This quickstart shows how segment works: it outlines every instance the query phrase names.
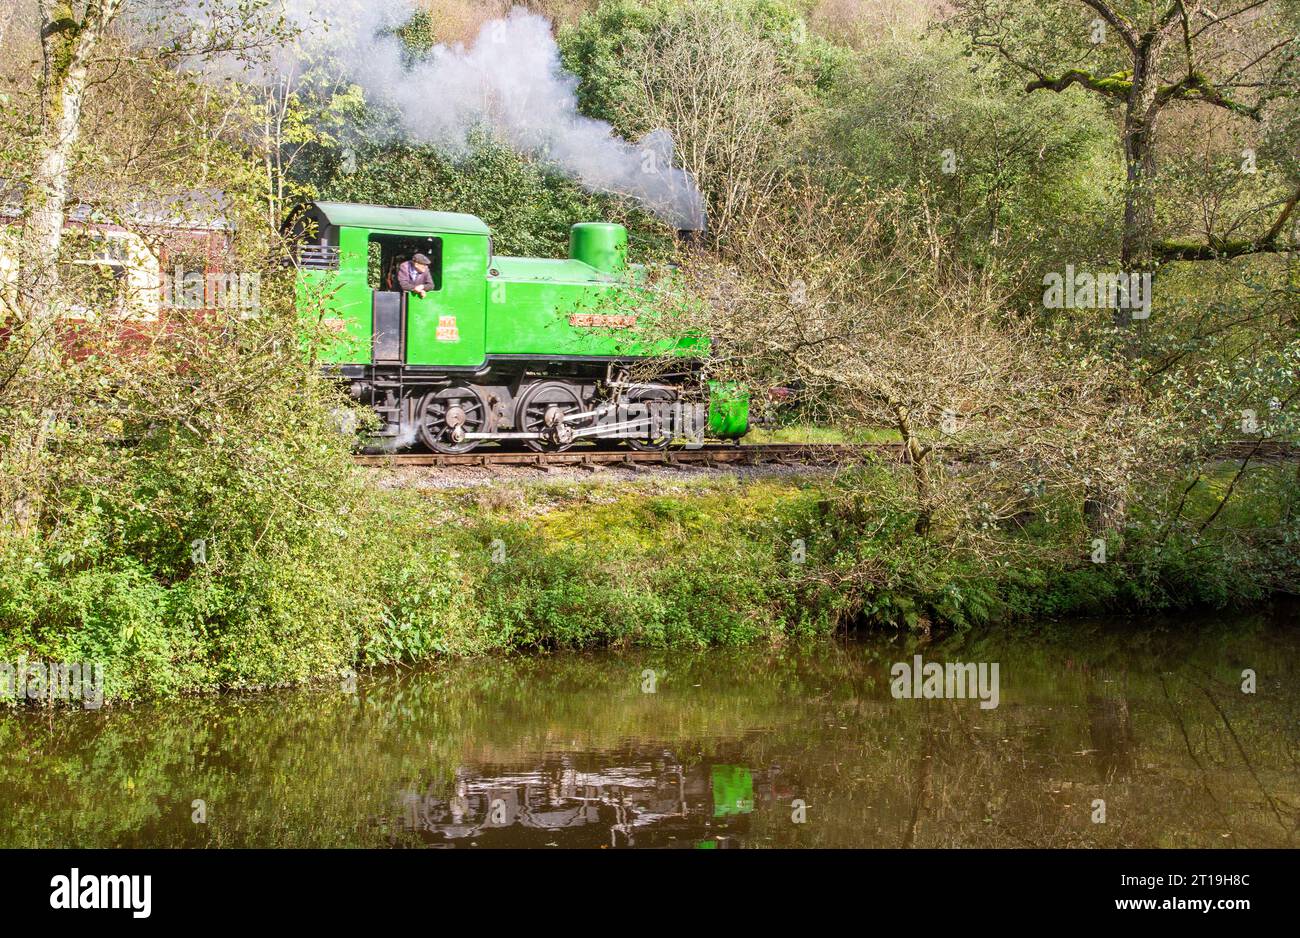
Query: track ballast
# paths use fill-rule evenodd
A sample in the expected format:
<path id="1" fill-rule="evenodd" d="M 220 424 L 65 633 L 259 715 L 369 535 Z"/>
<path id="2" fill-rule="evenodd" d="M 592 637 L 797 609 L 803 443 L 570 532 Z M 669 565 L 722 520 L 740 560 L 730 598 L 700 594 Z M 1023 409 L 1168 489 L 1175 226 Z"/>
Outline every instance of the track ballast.
<path id="1" fill-rule="evenodd" d="M 623 449 L 576 448 L 560 452 L 481 450 L 461 454 L 417 453 L 358 455 L 353 457 L 358 465 L 377 467 L 475 467 L 508 466 L 562 467 L 605 466 L 671 466 L 680 465 L 706 467 L 776 463 L 835 466 L 875 457 L 906 461 L 906 451 L 901 443 L 875 443 L 871 444 L 789 444 L 709 445 L 694 449 L 672 448 L 661 451 L 642 451 Z M 1231 460 L 1250 457 L 1254 461 L 1298 458 L 1300 450 L 1295 444 L 1245 440 L 1232 443 L 1222 451 L 1219 458 Z M 977 448 L 956 447 L 943 449 L 942 458 L 969 461 L 979 458 Z"/>

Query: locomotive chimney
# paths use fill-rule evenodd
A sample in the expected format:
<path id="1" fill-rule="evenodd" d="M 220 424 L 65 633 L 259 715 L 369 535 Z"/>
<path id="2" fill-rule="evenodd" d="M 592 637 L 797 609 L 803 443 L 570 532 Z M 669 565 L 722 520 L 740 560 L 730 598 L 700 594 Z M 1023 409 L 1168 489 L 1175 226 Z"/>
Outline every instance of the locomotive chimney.
<path id="1" fill-rule="evenodd" d="M 692 209 L 678 216 L 677 221 L 680 226 L 675 229 L 675 236 L 683 247 L 694 250 L 702 249 L 705 245 L 705 238 L 707 230 L 707 214 L 703 207 L 702 200 L 697 191 L 698 204 Z"/>
<path id="2" fill-rule="evenodd" d="M 699 250 L 703 248 L 705 244 L 705 239 L 706 231 L 702 224 L 700 227 L 686 228 L 680 228 L 675 230 L 675 234 L 678 241 L 686 248 L 694 250 Z"/>
<path id="3" fill-rule="evenodd" d="M 609 274 L 621 274 L 626 272 L 628 264 L 628 238 L 626 229 L 621 225 L 606 223 L 588 223 L 575 223 L 570 229 L 570 257 L 588 264 L 596 270 Z"/>

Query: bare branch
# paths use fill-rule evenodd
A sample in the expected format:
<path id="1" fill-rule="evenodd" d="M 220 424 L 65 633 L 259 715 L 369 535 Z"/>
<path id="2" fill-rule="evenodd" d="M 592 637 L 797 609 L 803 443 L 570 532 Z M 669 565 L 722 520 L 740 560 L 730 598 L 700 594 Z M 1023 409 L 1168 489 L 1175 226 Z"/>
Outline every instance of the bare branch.
<path id="1" fill-rule="evenodd" d="M 1083 0 L 1083 2 L 1101 15 L 1111 27 L 1117 31 L 1130 49 L 1136 51 L 1139 39 L 1137 31 L 1133 25 L 1127 18 L 1113 10 L 1105 0 Z"/>
<path id="2" fill-rule="evenodd" d="M 1232 18 L 1270 2 L 1272 0 L 1253 0 L 1245 6 L 1222 16 L 1216 16 L 1209 10 L 1201 11 L 1203 16 L 1207 17 L 1210 21 L 1193 33 L 1191 37 L 1193 40 L 1206 31 L 1215 27 Z"/>

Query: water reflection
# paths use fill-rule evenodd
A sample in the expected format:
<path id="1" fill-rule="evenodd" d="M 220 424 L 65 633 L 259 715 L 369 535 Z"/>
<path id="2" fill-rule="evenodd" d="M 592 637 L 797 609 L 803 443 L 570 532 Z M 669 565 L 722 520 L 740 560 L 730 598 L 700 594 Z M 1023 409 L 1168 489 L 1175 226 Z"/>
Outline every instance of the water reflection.
<path id="1" fill-rule="evenodd" d="M 749 767 L 728 765 L 683 766 L 669 750 L 629 749 L 618 754 L 627 764 L 602 764 L 594 758 L 551 757 L 535 771 L 483 775 L 464 767 L 458 770 L 451 797 L 443 798 L 434 790 L 401 792 L 399 815 L 403 831 L 417 833 L 425 843 L 436 846 L 472 846 L 599 847 L 684 845 L 707 839 L 708 846 L 731 845 L 748 829 L 743 819 L 755 809 L 755 778 Z M 763 790 L 771 797 L 774 789 L 768 784 Z"/>
<path id="2" fill-rule="evenodd" d="M 925 659 L 1000 662 L 1001 690 L 998 709 L 981 711 L 976 700 L 894 700 L 888 669 L 919 649 L 903 639 L 742 650 L 636 652 L 470 661 L 366 676 L 352 694 L 332 687 L 260 696 L 198 699 L 124 710 L 0 714 L 0 846 L 724 847 L 729 846 L 1290 846 L 1300 824 L 1300 639 L 1291 619 L 1258 617 L 1214 623 L 1070 624 L 1056 632 L 973 634 L 925 646 Z M 1240 691 L 1245 667 L 1258 673 L 1257 694 Z M 643 670 L 656 670 L 655 693 L 643 693 Z M 196 800 L 206 806 L 206 824 L 193 821 Z"/>

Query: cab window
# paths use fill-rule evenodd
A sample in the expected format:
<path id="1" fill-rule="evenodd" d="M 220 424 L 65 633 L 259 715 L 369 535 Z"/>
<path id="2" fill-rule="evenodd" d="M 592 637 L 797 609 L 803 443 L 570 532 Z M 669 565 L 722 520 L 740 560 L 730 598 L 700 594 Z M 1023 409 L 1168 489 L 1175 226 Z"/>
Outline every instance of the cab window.
<path id="1" fill-rule="evenodd" d="M 442 285 L 442 239 L 434 237 L 418 237 L 395 235 L 371 234 L 368 244 L 368 282 L 371 289 L 381 291 L 395 291 L 400 289 L 398 282 L 398 267 L 416 254 L 425 254 L 430 260 L 430 274 L 432 278 L 434 291 L 440 290 Z"/>

